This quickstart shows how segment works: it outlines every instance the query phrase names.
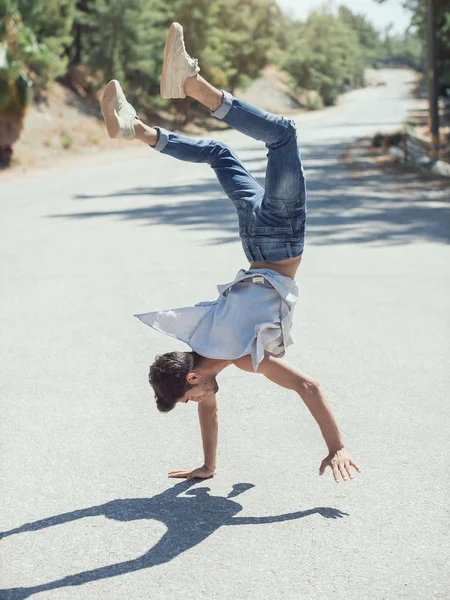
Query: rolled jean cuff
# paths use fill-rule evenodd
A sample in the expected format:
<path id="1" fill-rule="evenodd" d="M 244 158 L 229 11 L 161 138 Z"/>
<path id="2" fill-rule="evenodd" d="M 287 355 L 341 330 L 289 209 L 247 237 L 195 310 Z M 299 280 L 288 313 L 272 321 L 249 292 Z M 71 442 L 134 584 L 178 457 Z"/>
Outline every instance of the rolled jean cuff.
<path id="1" fill-rule="evenodd" d="M 157 143 L 153 148 L 157 151 L 161 152 L 166 146 L 169 141 L 169 131 L 161 127 L 154 127 L 159 133 L 159 138 Z"/>
<path id="2" fill-rule="evenodd" d="M 216 111 L 211 112 L 211 116 L 219 119 L 223 119 L 228 113 L 231 108 L 232 104 L 233 98 L 232 94 L 223 90 L 222 89 L 223 98 L 222 103 Z"/>

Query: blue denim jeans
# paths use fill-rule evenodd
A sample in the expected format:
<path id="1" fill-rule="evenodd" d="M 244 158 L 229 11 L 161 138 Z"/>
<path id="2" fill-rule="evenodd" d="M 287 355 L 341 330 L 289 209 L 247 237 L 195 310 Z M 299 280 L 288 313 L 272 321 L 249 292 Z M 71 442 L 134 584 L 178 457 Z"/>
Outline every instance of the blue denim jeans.
<path id="1" fill-rule="evenodd" d="M 302 255 L 304 246 L 306 209 L 306 185 L 300 155 L 297 143 L 296 126 L 293 120 L 261 111 L 224 91 L 222 105 L 211 115 L 222 120 L 235 129 L 255 139 L 265 142 L 268 152 L 265 186 L 258 182 L 242 164 L 236 154 L 223 142 L 211 139 L 195 139 L 159 128 L 160 137 L 154 149 L 183 161 L 208 164 L 213 168 L 224 191 L 233 203 L 237 211 L 239 223 L 239 233 L 247 259 L 251 262 L 258 261 L 279 261 Z"/>

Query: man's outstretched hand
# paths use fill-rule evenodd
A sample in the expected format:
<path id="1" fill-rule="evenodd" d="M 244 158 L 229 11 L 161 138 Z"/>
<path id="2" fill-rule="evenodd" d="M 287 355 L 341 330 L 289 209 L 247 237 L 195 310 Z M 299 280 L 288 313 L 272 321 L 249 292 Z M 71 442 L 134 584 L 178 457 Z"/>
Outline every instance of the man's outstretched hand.
<path id="1" fill-rule="evenodd" d="M 361 472 L 359 468 L 354 462 L 344 448 L 337 451 L 332 452 L 322 461 L 318 475 L 322 475 L 325 471 L 326 467 L 328 466 L 332 469 L 334 477 L 336 483 L 339 483 L 342 479 L 346 481 L 349 479 L 353 479 L 353 475 L 351 471 L 352 466 L 357 472 Z"/>
<path id="2" fill-rule="evenodd" d="M 213 476 L 215 472 L 204 466 L 200 467 L 191 471 L 185 470 L 173 471 L 168 474 L 169 478 L 185 478 L 189 480 L 198 478 L 201 479 L 209 478 Z"/>

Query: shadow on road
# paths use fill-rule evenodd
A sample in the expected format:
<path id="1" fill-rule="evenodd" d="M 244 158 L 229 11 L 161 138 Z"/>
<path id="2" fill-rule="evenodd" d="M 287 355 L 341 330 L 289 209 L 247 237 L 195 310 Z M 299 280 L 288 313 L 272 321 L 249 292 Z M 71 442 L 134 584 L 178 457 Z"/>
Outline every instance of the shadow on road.
<path id="1" fill-rule="evenodd" d="M 350 243 L 373 244 L 405 244 L 423 241 L 449 243 L 450 209 L 448 192 L 442 192 L 434 182 L 425 183 L 416 173 L 398 173 L 394 175 L 377 168 L 362 169 L 355 180 L 340 159 L 345 148 L 344 144 L 323 142 L 323 147 L 317 142 L 302 147 L 308 194 L 307 244 L 319 245 Z M 236 216 L 232 205 L 215 180 L 206 179 L 195 184 L 132 188 L 103 195 L 77 195 L 76 200 L 88 201 L 112 198 L 123 198 L 125 203 L 134 198 L 147 196 L 157 200 L 147 206 L 127 207 L 115 210 L 95 210 L 66 214 L 48 215 L 53 218 L 87 219 L 105 217 L 115 217 L 125 220 L 135 220 L 150 225 L 171 225 L 189 230 L 205 230 L 213 233 L 203 244 L 221 244 L 239 240 Z M 256 168 L 251 173 L 264 184 L 265 169 L 255 164 L 264 161 L 265 149 L 241 149 L 245 154 L 244 164 L 254 163 Z M 167 202 L 157 201 L 162 196 L 167 197 Z M 437 200 L 433 202 L 433 193 Z M 208 168 L 205 164 L 205 175 Z"/>
<path id="2" fill-rule="evenodd" d="M 317 514 L 330 519 L 338 519 L 349 515 L 337 509 L 321 507 L 270 517 L 235 517 L 242 509 L 241 505 L 231 499 L 254 487 L 251 483 L 236 483 L 226 498 L 208 495 L 210 488 L 204 487 L 189 489 L 195 482 L 184 481 L 151 498 L 135 498 L 115 500 L 102 505 L 70 512 L 34 522 L 0 534 L 1 538 L 25 532 L 35 531 L 81 519 L 101 516 L 123 522 L 144 519 L 153 519 L 163 522 L 167 527 L 167 531 L 153 548 L 138 558 L 75 574 L 47 583 L 31 587 L 13 588 L 0 590 L 0 599 L 5 600 L 21 600 L 37 593 L 64 587 L 81 585 L 88 582 L 104 579 L 148 568 L 168 562 L 182 553 L 200 543 L 222 526 L 239 525 L 258 525 L 293 520 Z M 184 492 L 187 496 L 179 496 Z"/>

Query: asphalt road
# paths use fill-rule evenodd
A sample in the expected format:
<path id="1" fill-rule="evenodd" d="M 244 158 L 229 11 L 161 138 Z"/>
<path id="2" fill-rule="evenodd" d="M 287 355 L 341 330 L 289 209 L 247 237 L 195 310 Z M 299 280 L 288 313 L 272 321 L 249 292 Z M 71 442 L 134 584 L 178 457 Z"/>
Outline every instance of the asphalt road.
<path id="1" fill-rule="evenodd" d="M 307 246 L 297 279 L 300 291 L 288 361 L 320 380 L 353 457 L 363 471 L 351 482 L 335 485 L 330 471 L 320 478 L 317 470 L 327 451 L 319 431 L 300 399 L 258 376 L 230 368 L 220 376 L 218 474 L 211 480 L 195 483 L 167 479 L 169 470 L 201 466 L 202 452 L 195 405 L 187 404 L 164 416 L 157 411 L 147 383 L 148 366 L 156 354 L 186 347 L 142 325 L 132 314 L 185 305 L 216 297 L 215 285 L 232 280 L 239 268 L 248 266 L 238 240 L 234 213 L 207 166 L 179 163 L 136 143 L 128 153 L 112 153 L 110 162 L 50 172 L 0 184 L 0 322 L 1 466 L 0 531 L 9 532 L 0 543 L 0 599 L 35 598 L 46 600 L 219 600 L 226 599 L 379 600 L 450 598 L 448 531 L 449 457 L 449 200 L 435 190 L 400 186 L 393 177 L 370 172 L 353 179 L 338 157 L 354 137 L 401 123 L 410 104 L 411 74 L 400 70 L 384 72 L 387 85 L 350 93 L 338 108 L 297 118 L 309 192 Z M 258 178 L 264 175 L 264 147 L 234 131 L 221 132 Z"/>

